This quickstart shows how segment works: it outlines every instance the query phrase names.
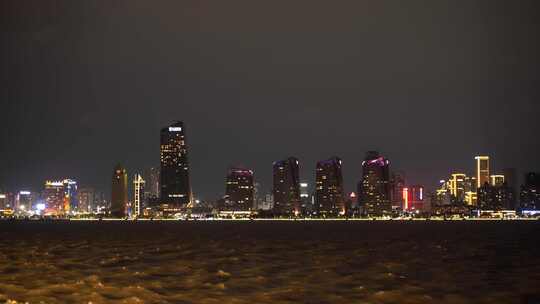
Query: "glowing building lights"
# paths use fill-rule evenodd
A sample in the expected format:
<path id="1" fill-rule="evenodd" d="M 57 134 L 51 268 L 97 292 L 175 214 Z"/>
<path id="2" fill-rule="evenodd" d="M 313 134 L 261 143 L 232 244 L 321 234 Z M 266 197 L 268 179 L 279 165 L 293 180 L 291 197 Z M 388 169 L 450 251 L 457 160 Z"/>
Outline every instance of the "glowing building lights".
<path id="1" fill-rule="evenodd" d="M 145 181 L 140 174 L 135 174 L 133 182 L 134 186 L 134 200 L 133 205 L 134 203 L 133 214 L 136 218 L 137 217 L 141 216 L 142 204 L 144 193 Z"/>
<path id="2" fill-rule="evenodd" d="M 485 183 L 489 183 L 490 171 L 489 160 L 489 156 L 476 156 L 475 158 L 477 162 L 476 170 L 476 174 L 477 188 L 479 188 L 485 184 Z"/>
<path id="3" fill-rule="evenodd" d="M 192 201 L 192 194 L 189 173 L 188 151 L 185 136 L 186 131 L 183 122 L 176 122 L 171 125 L 161 129 L 160 136 L 160 158 L 161 172 L 160 176 L 161 182 L 161 202 L 179 208 L 190 205 Z"/>
<path id="4" fill-rule="evenodd" d="M 241 168 L 230 168 L 226 177 L 225 206 L 222 206 L 228 210 L 241 211 L 248 211 L 253 208 L 254 198 L 254 179 L 252 170 Z"/>
<path id="5" fill-rule="evenodd" d="M 504 184 L 505 180 L 505 176 L 503 175 L 491 175 L 490 177 L 491 181 L 491 185 L 494 186 L 502 186 Z"/>
<path id="6" fill-rule="evenodd" d="M 404 204 L 403 208 L 404 210 L 408 210 L 409 197 L 409 193 L 408 188 L 403 188 L 403 196 Z"/>
<path id="7" fill-rule="evenodd" d="M 316 208 L 319 213 L 326 214 L 339 214 L 344 208 L 343 176 L 342 175 L 342 163 L 340 158 L 336 157 L 332 157 L 332 158 L 318 162 L 316 168 Z"/>

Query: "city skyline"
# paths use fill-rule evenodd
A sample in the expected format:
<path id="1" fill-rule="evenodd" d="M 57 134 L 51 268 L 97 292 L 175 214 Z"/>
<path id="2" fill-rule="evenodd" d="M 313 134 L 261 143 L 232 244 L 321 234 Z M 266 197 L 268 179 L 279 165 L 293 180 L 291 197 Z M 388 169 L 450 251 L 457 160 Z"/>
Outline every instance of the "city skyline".
<path id="1" fill-rule="evenodd" d="M 292 303 L 540 303 L 540 252 L 538 248 L 540 221 L 540 13 L 538 0 L 410 0 L 180 1 L 96 0 L 5 0 L 0 6 L 0 303 Z"/>
<path id="2" fill-rule="evenodd" d="M 0 188 L 39 188 L 45 179 L 69 177 L 107 192 L 110 169 L 120 161 L 130 173 L 159 165 L 157 131 L 178 118 L 189 126 L 190 168 L 194 192 L 207 199 L 222 194 L 222 173 L 231 165 L 240 165 L 254 169 L 265 192 L 271 190 L 271 162 L 293 155 L 303 162 L 300 175 L 313 182 L 315 162 L 334 154 L 343 158 L 345 189 L 355 189 L 365 151 L 378 150 L 392 161 L 392 167 L 431 190 L 453 169 L 470 171 L 470 155 L 491 155 L 494 167 L 517 167 L 520 178 L 525 171 L 540 171 L 537 114 L 540 108 L 537 86 L 540 45 L 533 0 L 516 4 L 497 0 L 483 3 L 410 3 L 408 7 L 393 8 L 392 2 L 342 2 L 329 8 L 324 2 L 302 0 L 289 5 L 265 3 L 258 7 L 247 1 L 206 7 L 191 1 L 154 4 L 122 2 L 117 5 L 106 3 L 75 5 L 70 1 L 27 3 L 14 1 L 1 11 L 4 22 L 0 38 L 4 47 L 0 57 L 4 82 L 0 145 Z"/>
<path id="3" fill-rule="evenodd" d="M 496 179 L 501 185 L 505 180 L 504 175 L 513 174 L 512 180 L 514 188 L 522 184 L 524 174 L 536 171 L 529 169 L 523 170 L 523 174 L 518 174 L 516 179 L 516 168 L 511 168 L 507 166 L 498 166 L 492 169 L 492 157 L 485 155 L 474 156 L 474 167 L 470 165 L 468 169 L 462 170 L 457 170 L 454 168 L 450 168 L 446 171 L 450 173 L 449 183 L 458 176 L 465 178 L 470 174 L 477 187 L 484 185 L 478 181 L 478 176 L 482 175 L 482 180 L 492 185 Z M 188 171 L 189 167 L 187 160 L 187 146 L 185 143 L 185 127 L 183 121 L 176 120 L 167 126 L 160 129 L 160 136 L 161 140 L 160 149 L 160 158 L 163 163 L 167 163 L 167 159 L 175 156 L 173 154 L 181 152 L 180 161 L 176 160 L 172 162 L 174 166 L 178 166 L 183 171 Z M 151 197 L 159 199 L 162 202 L 166 202 L 169 200 L 156 194 L 158 192 L 163 193 L 163 181 L 159 178 L 163 173 L 155 170 L 160 169 L 153 166 L 143 168 L 139 166 L 132 170 L 137 173 L 142 172 L 150 178 L 155 180 L 155 190 L 147 193 Z M 188 200 L 194 199 L 189 173 L 187 173 L 187 177 L 181 177 L 188 182 L 183 181 L 187 186 L 187 195 L 183 195 L 190 198 Z M 36 188 L 28 187 L 23 187 L 19 189 L 0 189 L 2 191 L 6 192 L 34 190 L 33 192 L 42 191 L 42 184 Z M 440 179 L 434 178 L 426 184 L 431 186 L 427 186 L 427 191 L 435 192 L 441 186 L 436 182 Z M 367 151 L 367 157 L 371 154 L 374 162 L 380 158 L 388 167 L 389 161 L 378 154 L 380 152 L 374 151 Z M 317 164 L 321 161 L 317 161 L 312 172 L 313 178 L 307 177 L 301 179 L 313 185 L 316 181 Z M 275 181 L 271 181 L 269 185 L 264 186 L 261 193 L 273 193 L 275 186 Z M 386 169 L 386 177 L 387 183 L 391 179 L 390 175 L 396 173 L 401 174 L 405 173 L 401 170 L 392 168 L 392 170 Z M 295 160 L 298 171 L 306 171 L 305 166 L 299 159 L 292 157 L 287 160 L 289 161 Z M 205 200 L 216 200 L 223 196 L 223 190 L 216 195 L 209 197 L 204 197 Z M 357 182 L 354 188 L 344 188 L 343 191 L 354 191 L 361 192 L 359 182 Z M 387 186 L 386 200 L 391 202 L 393 193 L 389 186 Z M 353 179 L 362 181 L 362 169 L 361 167 L 359 174 L 355 175 Z M 285 160 L 272 162 L 271 170 L 275 170 L 275 164 L 287 161 Z M 106 193 L 111 191 L 110 185 L 100 190 Z M 407 178 L 408 183 L 413 182 L 413 184 L 422 184 Z M 45 182 L 45 186 L 51 182 L 50 175 Z M 456 195 L 452 190 L 452 186 L 449 187 L 450 191 L 452 195 Z M 361 164 L 363 167 L 367 159 L 365 157 Z M 84 187 L 94 187 L 94 185 L 84 184 Z M 128 190 L 132 187 L 131 182 L 128 182 Z M 203 198 L 198 192 L 197 200 Z M 254 182 L 260 183 L 260 179 L 254 179 Z M 128 194 L 128 200 L 134 198 Z M 508 170 L 513 170 L 512 173 L 505 172 Z M 179 205 L 185 206 L 187 202 Z M 456 172 L 468 172 L 466 173 L 454 173 Z M 424 183 L 421 187 L 425 188 Z M 227 168 L 231 168 L 230 164 Z M 343 167 L 339 170 L 343 171 Z M 270 175 L 275 175 L 275 172 Z M 62 180 L 62 177 L 57 180 Z M 466 167 L 462 165 L 461 168 Z M 166 168 L 164 170 L 170 170 Z M 173 168 L 173 171 L 177 170 Z M 130 194 L 132 191 L 128 191 Z"/>

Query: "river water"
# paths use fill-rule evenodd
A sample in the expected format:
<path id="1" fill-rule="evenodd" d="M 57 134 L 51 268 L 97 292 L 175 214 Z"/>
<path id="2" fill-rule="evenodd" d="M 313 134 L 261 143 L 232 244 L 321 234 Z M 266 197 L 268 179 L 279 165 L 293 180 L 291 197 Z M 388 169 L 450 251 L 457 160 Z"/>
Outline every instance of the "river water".
<path id="1" fill-rule="evenodd" d="M 0 221 L 0 302 L 59 303 L 344 303 L 540 303 L 540 221 L 433 222 L 302 222 L 253 221 L 237 222 L 24 222 Z"/>

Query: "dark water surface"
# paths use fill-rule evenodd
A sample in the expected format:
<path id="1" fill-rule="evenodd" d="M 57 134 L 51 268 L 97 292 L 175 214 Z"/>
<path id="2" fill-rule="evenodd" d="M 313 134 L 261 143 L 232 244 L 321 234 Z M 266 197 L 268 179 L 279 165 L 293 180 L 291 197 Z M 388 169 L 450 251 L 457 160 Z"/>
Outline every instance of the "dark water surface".
<path id="1" fill-rule="evenodd" d="M 0 226 L 0 303 L 10 300 L 34 303 L 299 303 L 534 303 L 540 294 L 540 222 L 534 222 L 229 222 L 2 222 Z"/>

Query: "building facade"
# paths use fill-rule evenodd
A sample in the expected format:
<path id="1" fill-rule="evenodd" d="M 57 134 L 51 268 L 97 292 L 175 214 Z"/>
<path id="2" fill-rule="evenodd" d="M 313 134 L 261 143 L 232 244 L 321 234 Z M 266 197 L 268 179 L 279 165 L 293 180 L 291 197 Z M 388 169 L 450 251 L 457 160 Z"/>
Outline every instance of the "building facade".
<path id="1" fill-rule="evenodd" d="M 79 188 L 78 194 L 79 208 L 79 212 L 86 213 L 92 213 L 96 206 L 95 203 L 96 198 L 95 191 L 93 188 L 89 187 Z"/>
<path id="2" fill-rule="evenodd" d="M 482 186 L 487 183 L 490 184 L 490 160 L 489 156 L 477 156 L 475 157 L 476 163 L 476 174 L 477 188 L 483 187 Z"/>
<path id="3" fill-rule="evenodd" d="M 385 158 L 375 151 L 369 151 L 366 155 L 365 159 L 362 164 L 362 179 L 359 184 L 358 191 L 359 202 L 362 208 L 364 213 L 372 215 L 383 215 L 391 213 L 392 209 L 390 199 L 389 168 L 389 160 Z"/>
<path id="4" fill-rule="evenodd" d="M 70 179 L 63 179 L 65 180 L 53 181 L 46 181 L 42 195 L 43 200 L 45 201 L 45 214 L 54 215 L 66 215 L 72 210 L 76 211 L 78 208 L 78 196 L 77 194 L 78 190 L 77 181 Z"/>
<path id="5" fill-rule="evenodd" d="M 300 185 L 299 170 L 299 160 L 293 157 L 291 157 L 285 160 L 277 161 L 273 163 L 273 187 L 274 207 L 274 211 L 276 214 L 287 215 L 298 215 L 301 211 Z"/>
<path id="6" fill-rule="evenodd" d="M 190 181 L 188 157 L 188 152 L 185 135 L 185 128 L 183 122 L 176 122 L 171 125 L 161 129 L 160 138 L 160 157 L 161 169 L 160 173 L 161 187 L 161 203 L 169 205 L 169 208 L 181 208 L 190 205 L 192 200 L 192 194 Z"/>
<path id="7" fill-rule="evenodd" d="M 230 168 L 226 177 L 226 185 L 224 201 L 224 209 L 238 211 L 248 211 L 253 209 L 254 205 L 254 175 L 252 170 L 241 168 Z"/>
<path id="8" fill-rule="evenodd" d="M 345 210 L 345 203 L 342 170 L 342 160 L 337 157 L 332 157 L 332 158 L 318 162 L 316 168 L 316 187 L 315 192 L 316 212 L 323 216 L 328 215 L 333 215 L 344 214 Z"/>
<path id="9" fill-rule="evenodd" d="M 126 211 L 128 203 L 128 178 L 126 169 L 119 164 L 115 168 L 113 172 L 112 179 L 111 203 L 110 210 L 111 216 L 118 218 L 122 218 L 126 217 Z"/>

